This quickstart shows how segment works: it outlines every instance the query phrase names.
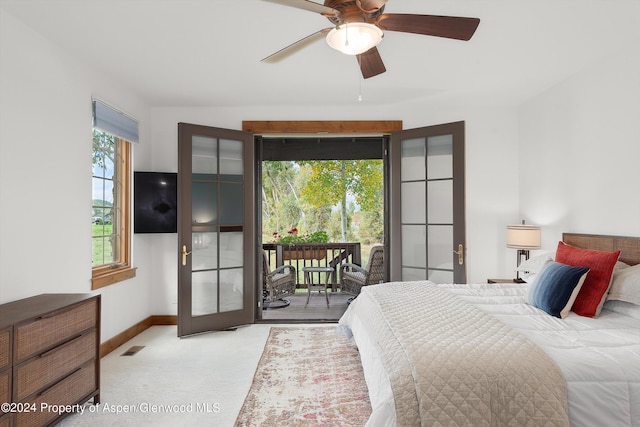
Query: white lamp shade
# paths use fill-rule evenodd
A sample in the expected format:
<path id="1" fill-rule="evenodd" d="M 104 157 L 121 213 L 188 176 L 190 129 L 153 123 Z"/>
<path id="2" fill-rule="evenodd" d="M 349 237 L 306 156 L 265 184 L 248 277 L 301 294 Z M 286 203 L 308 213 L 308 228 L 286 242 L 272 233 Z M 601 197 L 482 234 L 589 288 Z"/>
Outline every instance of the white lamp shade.
<path id="1" fill-rule="evenodd" d="M 382 40 L 383 34 L 382 30 L 373 24 L 358 22 L 341 25 L 333 29 L 327 34 L 326 41 L 331 47 L 343 53 L 351 55 L 357 55 L 365 52 L 377 45 Z"/>
<path id="2" fill-rule="evenodd" d="M 539 249 L 541 246 L 541 230 L 539 226 L 531 225 L 507 225 L 507 247 L 517 249 L 526 249 L 524 250 Z"/>

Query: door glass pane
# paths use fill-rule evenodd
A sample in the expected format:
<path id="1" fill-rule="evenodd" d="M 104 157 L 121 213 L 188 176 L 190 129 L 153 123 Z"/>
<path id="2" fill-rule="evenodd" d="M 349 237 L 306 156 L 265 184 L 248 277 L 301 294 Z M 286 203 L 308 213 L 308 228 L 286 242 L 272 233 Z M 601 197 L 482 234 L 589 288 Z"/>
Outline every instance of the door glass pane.
<path id="1" fill-rule="evenodd" d="M 210 182 L 192 181 L 192 224 L 216 224 L 218 219 L 217 207 L 218 191 L 216 182 Z"/>
<path id="2" fill-rule="evenodd" d="M 428 264 L 429 268 L 434 268 L 452 270 L 453 266 L 452 262 L 453 258 L 453 225 L 448 225 L 444 226 L 440 225 L 434 226 L 430 225 L 428 228 L 428 237 L 427 241 L 428 251 Z"/>
<path id="3" fill-rule="evenodd" d="M 454 282 L 453 279 L 453 271 L 452 271 L 429 270 L 428 275 L 428 280 L 432 281 L 436 283 L 450 284 Z"/>
<path id="4" fill-rule="evenodd" d="M 218 301 L 217 270 L 211 271 L 193 272 L 191 276 L 192 298 L 192 316 L 199 316 L 216 313 L 218 312 L 217 305 Z"/>
<path id="5" fill-rule="evenodd" d="M 402 262 L 403 266 L 416 267 L 426 267 L 426 247 L 425 243 L 426 239 L 426 227 L 423 225 L 402 225 Z"/>
<path id="6" fill-rule="evenodd" d="M 221 179 L 229 180 L 242 181 L 243 169 L 243 162 L 242 141 L 220 139 L 220 173 L 224 178 Z"/>
<path id="7" fill-rule="evenodd" d="M 452 152 L 453 146 L 453 137 L 450 133 L 446 135 L 442 135 L 430 137 L 427 140 L 427 179 L 453 178 L 453 156 Z"/>
<path id="8" fill-rule="evenodd" d="M 192 173 L 197 174 L 217 174 L 217 140 L 213 138 L 200 136 L 193 136 L 192 141 Z"/>
<path id="9" fill-rule="evenodd" d="M 426 269 L 409 268 L 405 267 L 402 270 L 402 281 L 409 281 L 426 280 L 427 278 L 426 273 Z"/>
<path id="10" fill-rule="evenodd" d="M 241 267 L 243 264 L 243 232 L 224 232 L 220 234 L 220 268 L 235 267 Z"/>
<path id="11" fill-rule="evenodd" d="M 243 270 L 240 268 L 237 269 L 227 270 L 220 270 L 220 298 L 221 302 L 220 307 L 220 312 L 239 310 L 243 308 Z"/>
<path id="12" fill-rule="evenodd" d="M 427 186 L 428 190 L 428 223 L 433 224 L 453 224 L 453 180 L 445 180 L 443 181 L 429 181 Z"/>
<path id="13" fill-rule="evenodd" d="M 220 198 L 221 202 L 220 207 L 220 225 L 242 225 L 243 221 L 243 183 L 238 183 L 220 182 Z"/>
<path id="14" fill-rule="evenodd" d="M 425 143 L 423 138 L 411 139 L 402 141 L 401 168 L 401 181 L 421 180 L 425 180 Z"/>
<path id="15" fill-rule="evenodd" d="M 213 232 L 194 232 L 192 235 L 192 270 L 198 270 L 213 269 L 217 267 L 217 243 L 216 241 L 217 233 Z"/>
<path id="16" fill-rule="evenodd" d="M 425 200 L 425 181 L 420 182 L 411 182 L 401 183 L 401 222 L 404 223 L 422 224 L 426 223 Z"/>

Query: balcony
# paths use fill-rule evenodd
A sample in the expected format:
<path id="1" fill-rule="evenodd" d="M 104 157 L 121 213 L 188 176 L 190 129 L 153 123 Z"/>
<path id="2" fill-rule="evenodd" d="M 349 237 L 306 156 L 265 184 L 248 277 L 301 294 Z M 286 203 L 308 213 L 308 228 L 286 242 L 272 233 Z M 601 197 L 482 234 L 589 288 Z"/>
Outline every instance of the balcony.
<path id="1" fill-rule="evenodd" d="M 334 281 L 331 285 L 332 292 L 336 292 L 339 286 L 338 282 L 338 266 L 345 262 L 361 265 L 361 247 L 359 243 L 311 243 L 287 245 L 267 243 L 263 244 L 263 248 L 267 255 L 271 269 L 281 265 L 291 265 L 295 267 L 298 275 L 297 288 L 306 288 L 302 271 L 302 267 L 317 266 L 325 267 L 328 266 L 335 270 Z"/>

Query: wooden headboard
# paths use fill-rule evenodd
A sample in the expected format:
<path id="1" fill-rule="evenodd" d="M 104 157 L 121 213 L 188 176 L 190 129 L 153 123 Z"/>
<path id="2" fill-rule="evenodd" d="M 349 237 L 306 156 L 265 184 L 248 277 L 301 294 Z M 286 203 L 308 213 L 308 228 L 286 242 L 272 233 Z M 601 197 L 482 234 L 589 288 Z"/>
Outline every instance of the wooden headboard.
<path id="1" fill-rule="evenodd" d="M 569 233 L 563 233 L 563 242 L 572 246 L 580 248 L 604 251 L 611 251 L 620 250 L 621 252 L 619 260 L 627 264 L 632 265 L 640 264 L 640 237 L 631 237 L 587 234 Z"/>

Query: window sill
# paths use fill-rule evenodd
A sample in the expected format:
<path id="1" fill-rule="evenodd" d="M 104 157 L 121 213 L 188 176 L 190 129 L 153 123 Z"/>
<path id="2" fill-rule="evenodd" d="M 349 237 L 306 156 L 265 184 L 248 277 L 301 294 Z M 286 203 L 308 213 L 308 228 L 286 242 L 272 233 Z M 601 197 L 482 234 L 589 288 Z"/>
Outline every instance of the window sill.
<path id="1" fill-rule="evenodd" d="M 107 272 L 102 274 L 96 275 L 92 278 L 92 284 L 91 288 L 94 290 L 114 284 L 125 280 L 130 279 L 135 277 L 137 268 L 135 267 L 127 267 Z"/>

